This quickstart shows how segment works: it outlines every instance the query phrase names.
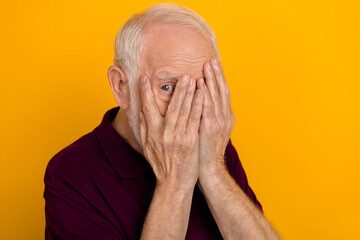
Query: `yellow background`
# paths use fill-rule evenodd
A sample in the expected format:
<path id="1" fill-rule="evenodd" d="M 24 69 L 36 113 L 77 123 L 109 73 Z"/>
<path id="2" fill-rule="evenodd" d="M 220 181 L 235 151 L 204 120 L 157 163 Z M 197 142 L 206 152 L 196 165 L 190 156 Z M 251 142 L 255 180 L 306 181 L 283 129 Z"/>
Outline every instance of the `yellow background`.
<path id="1" fill-rule="evenodd" d="M 360 239 L 360 182 L 359 178 L 360 142 L 359 59 L 360 27 L 359 6 L 357 1 L 272 0 L 208 1 L 176 1 L 193 9 L 206 19 L 217 35 L 226 77 L 231 90 L 232 106 L 237 121 L 232 136 L 233 141 L 247 173 L 251 185 L 264 208 L 266 215 L 284 239 Z M 105 111 L 116 105 L 106 75 L 108 67 L 112 64 L 114 38 L 121 25 L 134 13 L 153 5 L 155 1 L 6 1 L 1 4 L 0 11 L 1 36 L 0 45 L 1 80 L 0 197 L 0 239 L 44 239 L 44 224 L 43 175 L 49 159 L 57 152 L 98 125 Z"/>

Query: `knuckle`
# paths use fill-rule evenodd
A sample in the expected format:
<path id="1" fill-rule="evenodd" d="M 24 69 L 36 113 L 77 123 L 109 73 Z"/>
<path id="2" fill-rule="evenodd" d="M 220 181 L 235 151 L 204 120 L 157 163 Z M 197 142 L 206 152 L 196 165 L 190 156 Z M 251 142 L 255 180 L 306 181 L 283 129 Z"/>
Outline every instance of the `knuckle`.
<path id="1" fill-rule="evenodd" d="M 210 106 L 206 107 L 206 108 L 204 112 L 205 117 L 209 118 L 213 118 L 214 112 L 213 113 L 213 108 Z"/>
<path id="2" fill-rule="evenodd" d="M 142 108 L 144 112 L 148 113 L 150 110 L 150 108 L 148 104 L 143 104 Z"/>
<path id="3" fill-rule="evenodd" d="M 167 146 L 171 145 L 172 143 L 172 139 L 170 135 L 169 133 L 168 135 L 168 133 L 164 131 L 164 132 L 161 139 L 162 139 L 162 143 Z"/>
<path id="4" fill-rule="evenodd" d="M 202 98 L 201 97 L 195 96 L 195 100 L 193 101 L 193 105 L 196 106 L 200 106 L 202 102 Z M 200 94 L 204 95 L 203 92 Z"/>
<path id="5" fill-rule="evenodd" d="M 222 129 L 218 124 L 216 128 L 215 126 L 215 132 L 218 134 L 216 135 L 220 135 L 222 133 Z"/>
<path id="6" fill-rule="evenodd" d="M 194 124 L 198 122 L 196 121 L 200 121 L 201 117 L 201 112 L 197 110 L 193 111 L 192 111 L 189 116 L 188 119 L 187 123 L 188 125 L 191 124 L 191 126 L 196 125 Z"/>
<path id="7" fill-rule="evenodd" d="M 230 90 L 228 86 L 226 84 L 224 90 L 225 95 L 230 95 Z"/>
<path id="8" fill-rule="evenodd" d="M 220 122 L 218 124 L 218 131 L 219 133 L 223 133 L 226 128 L 226 124 L 225 126 L 224 123 Z"/>
<path id="9" fill-rule="evenodd" d="M 173 112 L 176 110 L 176 103 L 170 103 L 168 106 L 168 111 Z"/>
<path id="10" fill-rule="evenodd" d="M 233 125 L 230 125 L 227 130 L 226 133 L 231 133 L 233 128 Z"/>
<path id="11" fill-rule="evenodd" d="M 187 114 L 188 116 L 187 112 L 187 108 L 186 107 L 182 107 L 184 108 L 181 108 L 179 116 L 179 118 L 186 118 Z"/>
<path id="12" fill-rule="evenodd" d="M 212 129 L 213 132 L 217 134 L 221 132 L 222 129 L 220 124 L 216 121 L 212 120 L 214 121 L 211 121 Z"/>
<path id="13" fill-rule="evenodd" d="M 194 128 L 194 120 L 190 119 L 188 122 L 187 126 L 186 127 L 186 132 L 187 134 L 191 133 L 193 128 Z"/>
<path id="14" fill-rule="evenodd" d="M 229 118 L 232 126 L 234 126 L 236 119 L 235 121 L 235 117 L 232 113 L 230 117 L 231 118 Z"/>

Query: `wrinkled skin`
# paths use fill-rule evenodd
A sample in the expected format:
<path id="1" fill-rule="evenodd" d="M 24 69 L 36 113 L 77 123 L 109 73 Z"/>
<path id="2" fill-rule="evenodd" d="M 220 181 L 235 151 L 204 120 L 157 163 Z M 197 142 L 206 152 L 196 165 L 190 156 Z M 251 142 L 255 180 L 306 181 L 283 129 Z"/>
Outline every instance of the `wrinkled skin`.
<path id="1" fill-rule="evenodd" d="M 179 183 L 183 186 L 193 186 L 201 173 L 208 172 L 219 166 L 224 167 L 224 153 L 235 121 L 231 110 L 229 90 L 223 73 L 221 64 L 215 61 L 210 61 L 214 55 L 209 43 L 199 34 L 193 31 L 167 24 L 152 26 L 147 33 L 142 62 L 142 76 L 146 79 L 145 84 L 140 83 L 141 107 L 140 135 L 144 155 L 152 167 L 159 182 L 174 181 Z M 199 97 L 194 97 L 195 85 L 198 87 Z M 206 85 L 202 78 L 206 77 Z M 177 81 L 185 78 L 185 82 Z"/>

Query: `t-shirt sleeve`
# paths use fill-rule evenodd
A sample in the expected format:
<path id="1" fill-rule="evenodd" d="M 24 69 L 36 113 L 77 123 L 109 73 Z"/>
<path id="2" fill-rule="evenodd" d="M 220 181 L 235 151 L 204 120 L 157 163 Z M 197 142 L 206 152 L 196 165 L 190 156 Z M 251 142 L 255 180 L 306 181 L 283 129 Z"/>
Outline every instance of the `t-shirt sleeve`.
<path id="1" fill-rule="evenodd" d="M 45 234 L 45 240 L 70 239 L 78 240 L 81 239 L 93 240 L 94 239 L 115 240 L 127 239 L 120 232 L 114 224 L 103 216 L 81 192 L 70 182 L 63 178 L 63 172 L 59 166 L 59 162 L 63 156 L 59 154 L 52 158 L 47 167 L 44 178 L 45 187 L 43 196 L 45 200 L 45 217 L 46 221 Z"/>
<path id="2" fill-rule="evenodd" d="M 249 198 L 262 213 L 263 209 L 254 192 L 249 185 L 248 182 L 246 174 L 242 166 L 241 162 L 239 158 L 236 150 L 232 144 L 231 140 L 229 140 L 225 153 L 225 162 L 229 173 L 233 178 L 237 184 Z"/>

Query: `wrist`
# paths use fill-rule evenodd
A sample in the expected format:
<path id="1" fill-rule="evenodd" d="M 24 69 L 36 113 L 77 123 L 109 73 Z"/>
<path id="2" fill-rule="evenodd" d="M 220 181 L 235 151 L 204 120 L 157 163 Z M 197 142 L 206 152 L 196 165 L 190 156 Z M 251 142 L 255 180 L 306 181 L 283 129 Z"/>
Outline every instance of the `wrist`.
<path id="1" fill-rule="evenodd" d="M 158 191 L 164 192 L 168 194 L 175 194 L 186 195 L 193 192 L 196 182 L 195 183 L 185 182 L 184 181 L 182 182 L 179 180 L 175 180 L 169 179 L 165 181 L 157 181 L 156 185 L 156 189 L 158 189 Z"/>
<path id="2" fill-rule="evenodd" d="M 216 185 L 218 185 L 219 181 L 221 181 L 221 179 L 224 179 L 225 175 L 229 173 L 228 172 L 226 166 L 223 164 L 217 163 L 219 164 L 215 164 L 202 168 L 201 169 L 199 173 L 199 178 L 197 184 L 202 193 L 204 194 L 204 191 L 207 191 L 212 188 Z"/>
<path id="3" fill-rule="evenodd" d="M 227 169 L 223 159 L 219 160 L 215 160 L 210 163 L 200 165 L 199 176 L 199 181 L 204 178 L 211 177 L 225 173 L 223 172 L 228 170 Z"/>

